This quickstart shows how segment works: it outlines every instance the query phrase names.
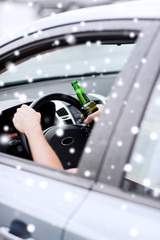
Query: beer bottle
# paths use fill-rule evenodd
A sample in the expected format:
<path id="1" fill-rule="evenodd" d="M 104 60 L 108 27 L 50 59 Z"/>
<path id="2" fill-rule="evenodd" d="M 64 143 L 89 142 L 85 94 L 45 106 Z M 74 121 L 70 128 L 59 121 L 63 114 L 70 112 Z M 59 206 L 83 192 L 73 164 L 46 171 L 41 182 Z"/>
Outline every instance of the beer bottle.
<path id="1" fill-rule="evenodd" d="M 84 117 L 85 118 L 86 118 L 91 114 L 97 111 L 98 109 L 94 101 L 90 101 L 90 100 L 84 92 L 82 88 L 79 86 L 77 81 L 76 80 L 72 82 L 71 83 L 76 93 L 80 103 L 81 107 L 81 111 Z"/>

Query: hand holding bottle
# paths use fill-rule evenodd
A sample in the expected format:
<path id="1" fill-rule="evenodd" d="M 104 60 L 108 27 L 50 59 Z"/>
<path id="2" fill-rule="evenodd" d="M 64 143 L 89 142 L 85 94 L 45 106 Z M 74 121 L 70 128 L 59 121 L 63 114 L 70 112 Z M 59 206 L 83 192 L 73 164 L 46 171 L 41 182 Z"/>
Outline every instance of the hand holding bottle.
<path id="1" fill-rule="evenodd" d="M 100 104 L 96 105 L 94 101 L 90 101 L 90 100 L 81 87 L 79 86 L 77 81 L 74 81 L 71 83 L 74 89 L 79 100 L 81 106 L 81 110 L 82 114 L 81 117 L 82 119 L 85 118 L 84 123 L 87 124 L 91 123 L 94 119 L 94 118 L 99 116 L 102 111 L 103 107 L 103 104 Z"/>
<path id="2" fill-rule="evenodd" d="M 80 103 L 81 107 L 81 111 L 84 116 L 84 118 L 86 118 L 93 113 L 97 111 L 98 111 L 98 109 L 94 101 L 91 101 L 80 86 L 79 86 L 77 81 L 76 80 L 71 83 L 74 89 Z"/>
<path id="3" fill-rule="evenodd" d="M 84 121 L 85 124 L 87 124 L 91 123 L 94 119 L 100 115 L 104 107 L 104 105 L 102 104 L 97 104 L 98 111 L 95 112 L 89 115 Z M 81 115 L 81 118 L 84 119 L 84 117 L 85 116 Z"/>

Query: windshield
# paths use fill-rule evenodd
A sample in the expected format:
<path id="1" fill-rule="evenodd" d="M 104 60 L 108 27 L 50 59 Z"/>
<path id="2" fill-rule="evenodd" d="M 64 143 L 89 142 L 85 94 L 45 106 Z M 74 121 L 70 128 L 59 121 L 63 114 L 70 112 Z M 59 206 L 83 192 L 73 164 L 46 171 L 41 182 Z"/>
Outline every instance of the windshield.
<path id="1" fill-rule="evenodd" d="M 103 45 L 98 40 L 95 44 L 88 42 L 83 45 L 72 46 L 67 48 L 60 49 L 50 52 L 35 56 L 24 62 L 18 65 L 16 65 L 11 62 L 7 62 L 7 71 L 0 75 L 0 86 L 11 85 L 24 82 L 31 82 L 39 80 L 43 80 L 51 78 L 56 78 L 74 76 L 82 76 L 86 74 L 90 75 L 94 73 L 103 73 L 118 72 L 122 69 L 128 58 L 135 44 L 119 44 L 121 45 L 114 44 Z M 15 50 L 15 55 L 19 55 L 21 53 Z"/>

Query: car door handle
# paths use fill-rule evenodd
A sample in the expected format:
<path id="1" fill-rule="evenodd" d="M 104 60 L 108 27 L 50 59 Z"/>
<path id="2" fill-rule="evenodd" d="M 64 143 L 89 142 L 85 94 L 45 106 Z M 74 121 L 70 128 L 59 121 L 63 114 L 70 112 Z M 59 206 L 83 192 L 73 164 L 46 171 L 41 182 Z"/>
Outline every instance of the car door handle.
<path id="1" fill-rule="evenodd" d="M 0 227 L 0 240 L 24 240 L 24 239 L 24 238 L 22 238 L 19 237 L 9 232 L 11 230 L 9 228 L 5 227 Z M 35 240 L 37 240 L 32 238 L 28 238 L 26 239 L 25 237 L 25 239 L 26 240 Z"/>

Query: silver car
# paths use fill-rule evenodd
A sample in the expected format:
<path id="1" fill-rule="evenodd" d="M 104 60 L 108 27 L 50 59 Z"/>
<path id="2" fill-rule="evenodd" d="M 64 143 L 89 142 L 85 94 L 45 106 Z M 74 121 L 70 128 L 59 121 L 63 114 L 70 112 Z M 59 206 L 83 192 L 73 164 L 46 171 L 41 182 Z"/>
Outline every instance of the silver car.
<path id="1" fill-rule="evenodd" d="M 17 240 L 21 239 L 44 240 L 87 240 L 114 240 L 121 239 L 160 240 L 160 166 L 159 162 L 160 150 L 160 56 L 159 52 L 160 42 L 160 4 L 158 0 L 142 0 L 77 10 L 64 13 L 41 20 L 24 29 L 10 38 L 1 40 L 0 59 L 0 187 L 0 240 Z M 42 115 L 41 125 L 46 139 L 58 156 L 65 170 L 60 170 L 47 166 L 44 158 L 44 164 L 33 162 L 26 136 L 15 129 L 12 120 L 17 108 L 24 103 L 32 107 Z M 104 105 L 101 115 L 94 119 L 94 124 L 89 126 L 84 123 L 81 117 L 81 108 L 71 84 L 73 80 L 77 80 L 89 98 L 97 104 Z M 69 173 L 66 169 L 78 168 L 77 174 Z"/>

